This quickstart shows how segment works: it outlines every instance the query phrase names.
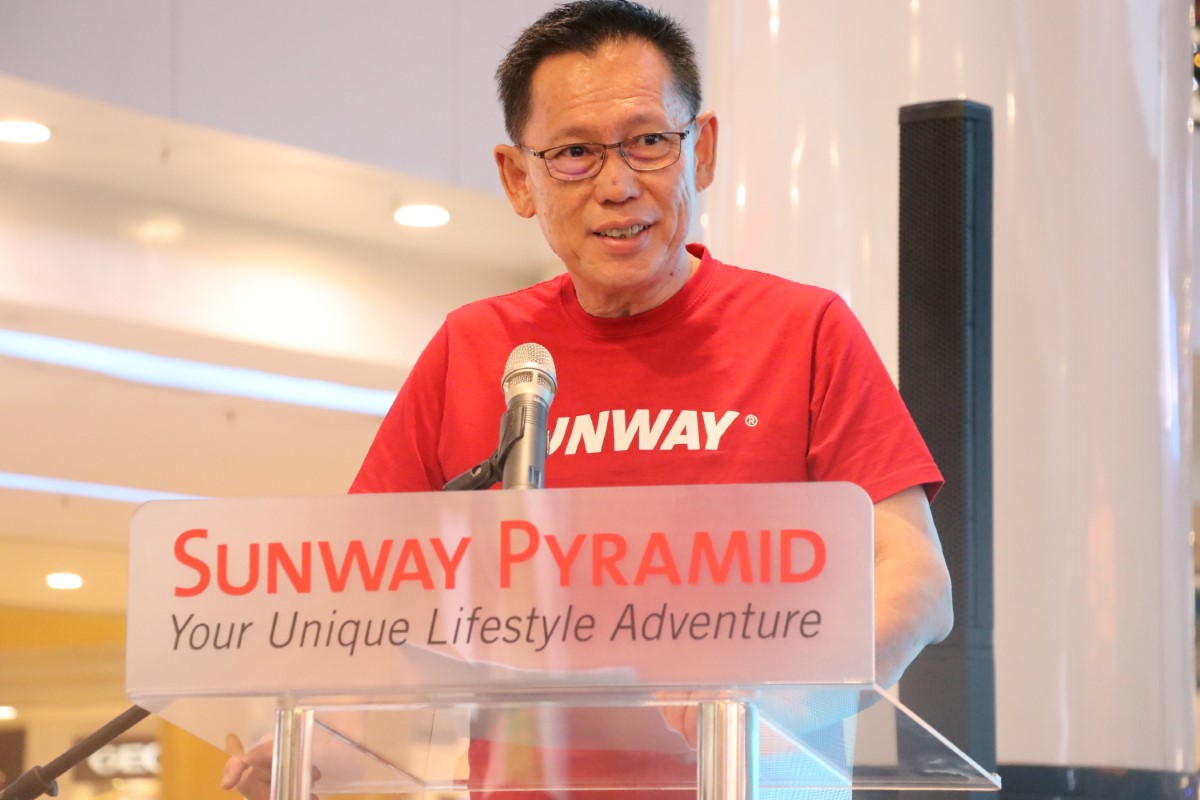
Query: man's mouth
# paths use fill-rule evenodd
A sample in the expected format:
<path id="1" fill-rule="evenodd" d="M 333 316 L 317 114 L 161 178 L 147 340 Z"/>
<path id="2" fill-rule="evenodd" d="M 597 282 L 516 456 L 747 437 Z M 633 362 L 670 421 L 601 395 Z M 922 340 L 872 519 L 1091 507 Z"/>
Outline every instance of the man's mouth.
<path id="1" fill-rule="evenodd" d="M 644 230 L 648 229 L 649 225 L 635 225 L 627 227 L 613 229 L 602 231 L 598 231 L 597 235 L 610 238 L 621 239 L 625 239 L 635 236 Z"/>

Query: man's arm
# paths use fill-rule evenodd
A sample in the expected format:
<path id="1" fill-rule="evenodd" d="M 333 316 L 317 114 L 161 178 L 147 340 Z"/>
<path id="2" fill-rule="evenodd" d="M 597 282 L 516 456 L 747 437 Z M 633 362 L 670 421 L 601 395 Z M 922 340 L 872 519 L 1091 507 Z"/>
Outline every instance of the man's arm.
<path id="1" fill-rule="evenodd" d="M 912 487 L 874 504 L 875 543 L 875 592 L 876 680 L 880 686 L 889 687 L 898 680 L 905 669 L 926 645 L 940 641 L 948 635 L 953 623 L 953 613 L 950 578 L 924 489 Z"/>

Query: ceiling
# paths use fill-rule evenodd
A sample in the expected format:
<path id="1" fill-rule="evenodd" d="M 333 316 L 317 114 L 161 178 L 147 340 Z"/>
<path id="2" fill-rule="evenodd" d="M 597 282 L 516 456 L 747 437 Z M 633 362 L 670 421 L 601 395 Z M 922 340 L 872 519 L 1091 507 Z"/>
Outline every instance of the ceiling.
<path id="1" fill-rule="evenodd" d="M 0 169 L 99 188 L 123 196 L 132 196 L 167 207 L 181 206 L 209 210 L 263 224 L 283 226 L 388 249 L 411 259 L 424 258 L 465 265 L 481 273 L 497 270 L 527 278 L 533 266 L 553 269 L 557 263 L 534 226 L 515 216 L 501 196 L 410 177 L 318 153 L 140 113 L 0 74 L 0 118 L 29 118 L 46 122 L 56 134 L 46 146 L 0 146 Z M 406 229 L 394 224 L 389 215 L 400 203 L 437 203 L 451 210 L 453 225 L 438 229 Z"/>
<path id="2" fill-rule="evenodd" d="M 0 117 L 47 120 L 56 136 L 43 146 L 0 145 L 0 269 L 32 283 L 46 272 L 41 264 L 10 263 L 27 255 L 12 232 L 18 222 L 55 244 L 38 258 L 77 257 L 76 239 L 87 236 L 93 247 L 131 233 L 117 231 L 124 212 L 179 221 L 190 230 L 207 230 L 205 259 L 221 259 L 222 248 L 241 257 L 257 241 L 245 229 L 286 234 L 292 247 L 340 253 L 342 259 L 384 264 L 389 274 L 372 277 L 405 296 L 432 286 L 412 302 L 431 305 L 430 320 L 479 295 L 520 286 L 557 268 L 535 225 L 515 217 L 502 197 L 413 179 L 322 155 L 135 113 L 0 75 Z M 352 478 L 379 421 L 374 416 L 140 385 L 91 372 L 0 356 L 0 471 L 207 496 L 245 496 L 341 493 Z M 126 534 L 134 505 L 49 493 L 0 490 L 0 563 L 8 567 L 0 588 L 0 606 L 124 613 Z M 320 353 L 174 327 L 158 318 L 122 318 L 110 313 L 95 315 L 39 297 L 29 300 L 11 283 L 0 300 L 0 329 L 21 330 L 204 361 L 393 390 L 430 330 L 395 342 L 395 356 L 363 357 L 343 351 Z M 451 210 L 452 224 L 437 230 L 400 229 L 389 217 L 399 201 L 437 202 Z M 76 571 L 85 577 L 84 587 L 71 593 L 47 589 L 43 577 L 50 571 Z"/>

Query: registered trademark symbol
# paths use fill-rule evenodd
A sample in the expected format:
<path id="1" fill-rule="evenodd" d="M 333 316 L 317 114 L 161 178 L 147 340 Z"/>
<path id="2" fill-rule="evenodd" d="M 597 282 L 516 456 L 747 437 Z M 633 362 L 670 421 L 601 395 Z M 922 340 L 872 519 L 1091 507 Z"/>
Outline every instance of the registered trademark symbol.
<path id="1" fill-rule="evenodd" d="M 756 427 L 759 421 L 756 415 L 751 414 L 745 416 L 744 421 L 747 426 L 752 427 Z"/>

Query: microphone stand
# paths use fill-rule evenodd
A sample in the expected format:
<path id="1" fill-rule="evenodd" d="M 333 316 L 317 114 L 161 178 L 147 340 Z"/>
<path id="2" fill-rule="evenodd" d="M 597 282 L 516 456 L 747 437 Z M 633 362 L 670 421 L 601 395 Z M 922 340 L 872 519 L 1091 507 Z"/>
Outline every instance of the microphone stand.
<path id="1" fill-rule="evenodd" d="M 501 481 L 506 461 L 512 448 L 524 435 L 527 409 L 521 405 L 507 410 L 501 418 L 501 433 L 499 446 L 489 458 L 449 481 L 443 486 L 443 491 L 484 490 Z"/>
<path id="2" fill-rule="evenodd" d="M 121 714 L 44 766 L 36 766 L 23 773 L 10 785 L 0 791 L 0 800 L 32 800 L 45 794 L 53 797 L 58 795 L 57 778 L 71 768 L 87 759 L 91 755 L 148 716 L 150 712 L 135 704 Z"/>

